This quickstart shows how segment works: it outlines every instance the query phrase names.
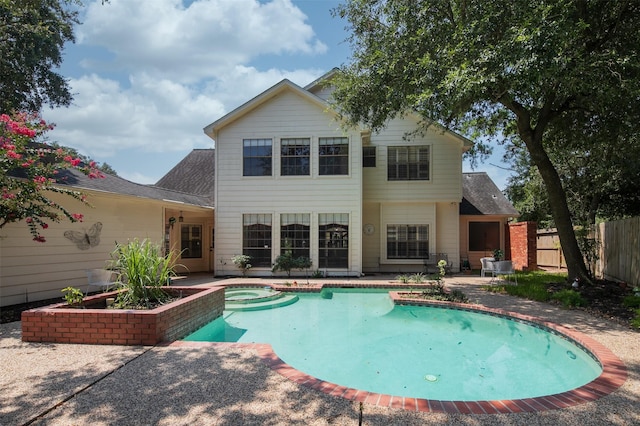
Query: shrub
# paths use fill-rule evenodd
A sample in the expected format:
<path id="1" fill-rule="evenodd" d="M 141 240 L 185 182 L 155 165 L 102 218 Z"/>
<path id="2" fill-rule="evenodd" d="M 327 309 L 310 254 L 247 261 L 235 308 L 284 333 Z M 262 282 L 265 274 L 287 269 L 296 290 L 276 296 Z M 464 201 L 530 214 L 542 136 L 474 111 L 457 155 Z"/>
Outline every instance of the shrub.
<path id="1" fill-rule="evenodd" d="M 624 298 L 623 302 L 624 306 L 631 308 L 640 308 L 640 296 L 634 295 L 629 295 Z"/>
<path id="2" fill-rule="evenodd" d="M 640 329 L 640 309 L 637 309 L 635 312 L 635 318 L 632 319 L 631 323 L 632 327 L 634 327 Z"/>
<path id="3" fill-rule="evenodd" d="M 419 272 L 419 273 L 414 274 L 409 277 L 409 280 L 417 284 L 421 284 L 422 283 L 425 281 L 425 277 L 423 273 Z"/>
<path id="4" fill-rule="evenodd" d="M 80 289 L 73 287 L 69 286 L 61 290 L 64 294 L 64 298 L 67 304 L 71 306 L 78 305 L 82 302 L 84 298 L 84 294 Z"/>
<path id="5" fill-rule="evenodd" d="M 251 256 L 242 254 L 240 255 L 236 255 L 231 258 L 232 263 L 237 267 L 242 270 L 242 275 L 245 276 L 248 269 L 252 267 L 251 263 L 250 263 L 252 260 Z"/>
<path id="6" fill-rule="evenodd" d="M 308 269 L 311 265 L 311 260 L 307 257 L 302 256 L 300 257 L 294 257 L 291 251 L 287 251 L 283 254 L 278 256 L 276 259 L 271 272 L 285 271 L 290 278 L 291 269 L 300 269 L 298 270 Z"/>
<path id="7" fill-rule="evenodd" d="M 396 280 L 400 281 L 402 283 L 408 283 L 410 279 L 409 276 L 402 274 L 397 276 L 396 275 Z"/>
<path id="8" fill-rule="evenodd" d="M 571 308 L 572 307 L 579 307 L 587 305 L 587 301 L 583 298 L 581 294 L 573 290 L 565 289 L 553 294 L 551 298 L 558 301 L 565 307 Z"/>
<path id="9" fill-rule="evenodd" d="M 166 256 L 162 255 L 161 247 L 146 239 L 141 241 L 135 239 L 124 245 L 116 244 L 116 248 L 111 254 L 111 260 L 109 268 L 114 270 L 117 274 L 116 287 L 125 291 L 119 292 L 114 305 L 120 308 L 144 306 L 150 307 L 150 302 L 162 302 L 169 298 L 162 288 L 170 283 L 171 278 L 175 276 L 176 256 L 175 252 L 169 252 Z"/>

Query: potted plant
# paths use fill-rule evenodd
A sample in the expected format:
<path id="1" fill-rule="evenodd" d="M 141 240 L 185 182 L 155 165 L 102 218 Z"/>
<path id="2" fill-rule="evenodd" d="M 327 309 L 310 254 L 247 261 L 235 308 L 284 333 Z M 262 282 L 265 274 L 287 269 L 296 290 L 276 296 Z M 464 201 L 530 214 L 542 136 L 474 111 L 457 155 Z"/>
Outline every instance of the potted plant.
<path id="1" fill-rule="evenodd" d="M 504 259 L 504 252 L 500 249 L 495 249 L 493 252 L 493 257 L 495 261 L 500 261 Z"/>

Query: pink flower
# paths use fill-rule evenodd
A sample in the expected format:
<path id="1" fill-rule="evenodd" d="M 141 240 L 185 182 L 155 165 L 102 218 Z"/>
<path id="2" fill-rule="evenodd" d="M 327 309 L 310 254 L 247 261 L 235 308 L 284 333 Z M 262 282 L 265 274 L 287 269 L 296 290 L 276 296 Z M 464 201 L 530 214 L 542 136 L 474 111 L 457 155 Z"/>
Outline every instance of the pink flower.
<path id="1" fill-rule="evenodd" d="M 48 224 L 46 223 L 42 223 L 41 225 L 43 229 L 47 229 L 48 228 Z"/>
<path id="2" fill-rule="evenodd" d="M 32 223 L 33 221 L 34 220 L 30 217 L 27 217 L 25 220 L 26 223 Z"/>
<path id="3" fill-rule="evenodd" d="M 47 178 L 46 178 L 43 176 L 37 176 L 33 178 L 34 183 L 43 184 L 47 182 Z"/>
<path id="4" fill-rule="evenodd" d="M 82 222 L 84 217 L 83 214 L 75 213 L 72 214 L 73 219 L 78 221 L 81 222 Z"/>
<path id="5" fill-rule="evenodd" d="M 7 151 L 6 156 L 9 158 L 16 159 L 20 159 L 22 156 L 14 151 Z"/>
<path id="6" fill-rule="evenodd" d="M 34 236 L 33 241 L 37 242 L 41 242 L 42 243 L 46 242 L 46 241 L 45 237 L 39 235 L 35 237 Z"/>

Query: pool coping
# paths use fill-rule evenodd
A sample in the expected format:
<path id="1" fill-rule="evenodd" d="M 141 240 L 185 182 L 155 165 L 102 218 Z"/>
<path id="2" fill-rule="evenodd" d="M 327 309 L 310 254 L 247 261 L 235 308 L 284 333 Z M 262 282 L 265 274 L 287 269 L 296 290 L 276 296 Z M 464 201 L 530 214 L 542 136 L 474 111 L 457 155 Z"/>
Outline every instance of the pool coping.
<path id="1" fill-rule="evenodd" d="M 623 362 L 611 351 L 602 344 L 586 335 L 571 328 L 547 321 L 537 317 L 475 304 L 467 304 L 403 297 L 401 292 L 390 290 L 389 294 L 395 304 L 404 305 L 429 306 L 480 312 L 525 322 L 535 326 L 541 326 L 573 341 L 593 355 L 602 368 L 602 373 L 592 381 L 580 387 L 560 393 L 544 396 L 510 400 L 450 401 L 397 396 L 370 392 L 347 387 L 319 379 L 296 369 L 286 363 L 276 355 L 269 343 L 206 342 L 175 341 L 167 344 L 168 346 L 187 347 L 231 347 L 256 350 L 261 360 L 275 372 L 296 383 L 332 396 L 382 407 L 388 407 L 412 411 L 455 414 L 504 414 L 534 412 L 566 408 L 597 400 L 613 392 L 622 386 L 627 378 L 627 369 Z"/>

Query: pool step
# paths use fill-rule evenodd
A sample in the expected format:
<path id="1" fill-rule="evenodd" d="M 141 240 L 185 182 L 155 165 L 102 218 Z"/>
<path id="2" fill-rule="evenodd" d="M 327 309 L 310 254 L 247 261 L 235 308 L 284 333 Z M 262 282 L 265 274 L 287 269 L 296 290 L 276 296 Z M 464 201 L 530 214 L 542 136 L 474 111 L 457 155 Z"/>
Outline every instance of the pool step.
<path id="1" fill-rule="evenodd" d="M 298 296 L 294 294 L 282 294 L 275 298 L 261 298 L 258 302 L 258 300 L 251 302 L 247 300 L 243 300 L 242 302 L 230 301 L 225 301 L 225 310 L 230 311 L 251 311 L 269 309 L 277 308 L 290 305 L 294 303 L 298 300 Z"/>

